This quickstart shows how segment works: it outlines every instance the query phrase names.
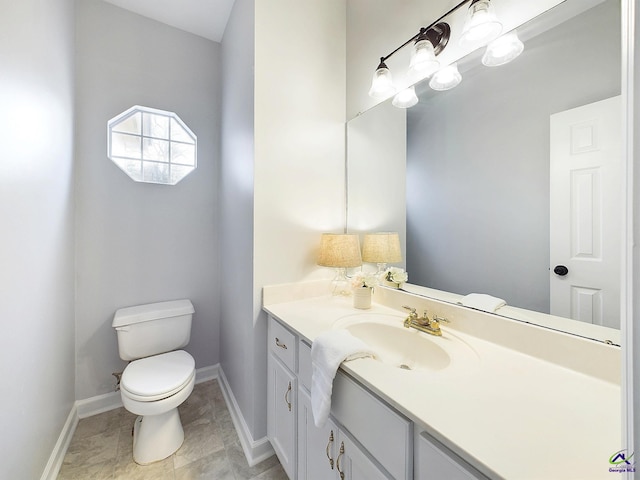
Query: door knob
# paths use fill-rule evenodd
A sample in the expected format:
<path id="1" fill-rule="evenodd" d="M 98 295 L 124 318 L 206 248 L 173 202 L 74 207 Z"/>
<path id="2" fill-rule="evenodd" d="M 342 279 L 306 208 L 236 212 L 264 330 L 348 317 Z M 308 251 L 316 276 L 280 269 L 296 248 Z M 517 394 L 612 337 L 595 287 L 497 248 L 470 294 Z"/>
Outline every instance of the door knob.
<path id="1" fill-rule="evenodd" d="M 553 269 L 554 273 L 560 276 L 564 276 L 568 274 L 569 271 L 567 267 L 563 265 L 558 265 Z"/>

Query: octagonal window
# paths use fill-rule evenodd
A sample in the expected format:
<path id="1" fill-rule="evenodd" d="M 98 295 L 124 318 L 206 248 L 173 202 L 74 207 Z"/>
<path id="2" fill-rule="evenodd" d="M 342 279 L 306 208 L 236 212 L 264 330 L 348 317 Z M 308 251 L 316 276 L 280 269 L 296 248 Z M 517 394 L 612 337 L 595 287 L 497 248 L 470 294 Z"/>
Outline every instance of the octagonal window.
<path id="1" fill-rule="evenodd" d="M 108 157 L 133 180 L 140 182 L 175 185 L 195 169 L 197 165 L 197 137 L 182 121 L 175 113 L 139 106 L 135 106 L 108 121 Z"/>

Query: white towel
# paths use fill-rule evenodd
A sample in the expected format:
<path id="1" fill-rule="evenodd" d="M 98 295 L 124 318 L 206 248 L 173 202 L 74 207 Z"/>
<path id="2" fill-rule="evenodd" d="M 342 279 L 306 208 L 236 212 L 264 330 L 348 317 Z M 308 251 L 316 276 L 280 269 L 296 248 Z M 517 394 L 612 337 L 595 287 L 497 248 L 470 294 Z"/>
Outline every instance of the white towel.
<path id="1" fill-rule="evenodd" d="M 485 294 L 472 293 L 465 296 L 457 302 L 461 305 L 489 312 L 493 312 L 506 305 L 506 302 L 502 299 Z"/>
<path id="2" fill-rule="evenodd" d="M 331 397 L 333 385 L 333 380 L 339 367 L 342 362 L 367 357 L 374 357 L 375 353 L 363 342 L 344 329 L 331 330 L 318 335 L 313 342 L 311 351 L 312 369 L 311 399 L 314 422 L 317 427 L 323 427 L 328 417 L 331 405 Z"/>

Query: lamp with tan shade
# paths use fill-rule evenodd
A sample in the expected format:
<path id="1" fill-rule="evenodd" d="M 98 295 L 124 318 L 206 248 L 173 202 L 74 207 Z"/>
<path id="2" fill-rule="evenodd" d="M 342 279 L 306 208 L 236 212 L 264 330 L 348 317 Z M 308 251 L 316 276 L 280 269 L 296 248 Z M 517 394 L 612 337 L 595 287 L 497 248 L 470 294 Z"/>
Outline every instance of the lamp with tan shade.
<path id="1" fill-rule="evenodd" d="M 332 292 L 335 295 L 351 295 L 351 290 L 348 279 L 346 277 L 346 268 L 350 268 L 357 267 L 362 265 L 362 259 L 360 249 L 359 238 L 357 234 L 343 234 L 323 233 L 321 237 L 320 248 L 318 256 L 317 265 L 336 268 L 336 276 L 332 283 L 333 287 Z"/>
<path id="2" fill-rule="evenodd" d="M 362 262 L 372 263 L 376 263 L 378 267 L 378 273 L 384 272 L 387 267 L 387 263 L 395 263 L 402 262 L 402 256 L 398 232 L 378 232 L 374 233 L 365 234 L 363 243 L 362 258 Z"/>

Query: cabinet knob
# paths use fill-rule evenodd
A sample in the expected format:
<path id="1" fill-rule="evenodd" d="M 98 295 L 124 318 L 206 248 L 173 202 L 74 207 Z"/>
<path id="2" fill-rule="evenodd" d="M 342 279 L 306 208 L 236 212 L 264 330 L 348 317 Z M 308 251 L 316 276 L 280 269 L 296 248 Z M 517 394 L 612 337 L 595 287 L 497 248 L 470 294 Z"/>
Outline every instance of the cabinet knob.
<path id="1" fill-rule="evenodd" d="M 278 337 L 275 337 L 275 342 L 276 346 L 285 350 L 287 349 L 287 345 L 281 342 Z"/>

